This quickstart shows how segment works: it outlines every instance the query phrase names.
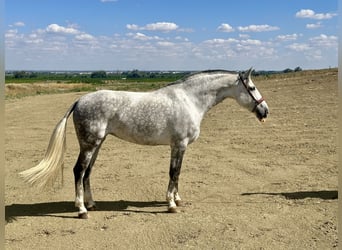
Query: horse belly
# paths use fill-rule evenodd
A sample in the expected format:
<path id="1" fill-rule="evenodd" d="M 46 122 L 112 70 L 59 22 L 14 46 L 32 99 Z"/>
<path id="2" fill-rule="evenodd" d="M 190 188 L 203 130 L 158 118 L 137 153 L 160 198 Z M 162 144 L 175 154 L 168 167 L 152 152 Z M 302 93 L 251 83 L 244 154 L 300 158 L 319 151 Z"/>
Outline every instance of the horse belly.
<path id="1" fill-rule="evenodd" d="M 121 139 L 138 144 L 147 145 L 169 145 L 171 138 L 167 125 L 167 121 L 164 119 L 153 119 L 157 116 L 142 117 L 136 116 L 131 116 L 127 119 L 116 119 L 111 121 L 110 128 L 108 132 L 113 135 Z"/>
<path id="2" fill-rule="evenodd" d="M 109 133 L 123 140 L 138 144 L 145 145 L 169 145 L 170 143 L 170 136 L 166 133 L 165 132 L 161 133 L 149 133 L 145 132 L 150 130 L 140 127 L 135 129 L 123 128 L 118 127 L 109 132 Z"/>

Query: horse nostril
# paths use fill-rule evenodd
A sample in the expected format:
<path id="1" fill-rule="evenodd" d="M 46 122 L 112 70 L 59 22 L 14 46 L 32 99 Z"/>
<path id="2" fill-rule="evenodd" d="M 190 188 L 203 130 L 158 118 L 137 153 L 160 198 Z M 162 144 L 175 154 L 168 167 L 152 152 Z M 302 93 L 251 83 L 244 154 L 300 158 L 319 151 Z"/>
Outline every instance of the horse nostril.
<path id="1" fill-rule="evenodd" d="M 267 108 L 265 111 L 265 119 L 267 117 L 269 112 Z"/>

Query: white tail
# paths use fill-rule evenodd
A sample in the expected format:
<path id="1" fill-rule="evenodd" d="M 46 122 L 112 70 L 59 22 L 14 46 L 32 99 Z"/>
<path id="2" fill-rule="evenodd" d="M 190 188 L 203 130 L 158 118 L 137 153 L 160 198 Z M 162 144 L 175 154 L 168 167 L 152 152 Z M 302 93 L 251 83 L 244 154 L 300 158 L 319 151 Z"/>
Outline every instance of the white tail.
<path id="1" fill-rule="evenodd" d="M 39 164 L 31 168 L 20 173 L 19 174 L 25 181 L 40 188 L 45 188 L 52 187 L 60 172 L 62 178 L 63 176 L 64 155 L 66 147 L 66 130 L 67 120 L 77 103 L 76 101 L 65 115 L 61 121 L 57 124 L 51 136 L 47 150 L 43 159 Z"/>

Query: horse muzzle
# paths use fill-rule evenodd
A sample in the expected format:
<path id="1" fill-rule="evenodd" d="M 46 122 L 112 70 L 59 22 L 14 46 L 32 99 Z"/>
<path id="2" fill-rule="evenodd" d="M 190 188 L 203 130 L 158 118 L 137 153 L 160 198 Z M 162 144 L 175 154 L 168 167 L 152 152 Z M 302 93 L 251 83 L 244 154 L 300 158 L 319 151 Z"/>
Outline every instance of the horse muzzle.
<path id="1" fill-rule="evenodd" d="M 268 105 L 267 105 L 266 101 L 262 101 L 262 102 L 258 104 L 255 108 L 254 112 L 256 115 L 256 116 L 260 122 L 265 122 L 266 119 L 268 115 L 269 111 Z"/>

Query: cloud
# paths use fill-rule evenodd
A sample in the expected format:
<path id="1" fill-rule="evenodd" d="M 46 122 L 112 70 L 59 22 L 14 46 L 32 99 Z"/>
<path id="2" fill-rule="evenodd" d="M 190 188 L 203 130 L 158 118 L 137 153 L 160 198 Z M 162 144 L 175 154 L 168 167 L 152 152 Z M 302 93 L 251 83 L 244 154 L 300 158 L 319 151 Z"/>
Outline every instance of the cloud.
<path id="1" fill-rule="evenodd" d="M 276 51 L 273 47 L 273 44 L 269 42 L 253 39 L 238 39 L 230 38 L 226 39 L 217 38 L 213 39 L 207 40 L 198 45 L 194 45 L 195 48 L 193 50 L 195 56 L 202 60 L 208 60 L 214 63 L 225 61 L 233 61 L 237 62 L 242 58 L 248 57 L 248 58 L 253 60 L 263 58 L 263 59 L 276 58 Z"/>
<path id="2" fill-rule="evenodd" d="M 243 27 L 241 26 L 238 27 L 238 30 L 242 32 L 261 32 L 272 31 L 279 30 L 280 28 L 276 26 L 272 26 L 265 24 L 263 25 L 251 25 Z"/>
<path id="3" fill-rule="evenodd" d="M 177 36 L 176 35 L 175 40 L 188 42 L 190 40 L 188 38 L 179 36 Z"/>
<path id="4" fill-rule="evenodd" d="M 320 20 L 326 19 L 330 19 L 338 15 L 334 13 L 315 13 L 313 10 L 309 9 L 303 9 L 299 11 L 298 11 L 295 16 L 298 18 L 304 18 Z"/>
<path id="5" fill-rule="evenodd" d="M 245 40 L 241 40 L 241 44 L 244 45 L 252 45 L 257 46 L 262 45 L 262 42 L 259 40 L 252 39 L 249 39 Z"/>
<path id="6" fill-rule="evenodd" d="M 47 51 L 59 51 L 62 53 L 67 53 L 68 48 L 72 49 L 74 45 L 86 45 L 92 46 L 97 42 L 97 38 L 91 35 L 77 29 L 77 25 L 70 25 L 66 27 L 56 24 L 51 24 L 46 27 L 47 28 L 34 30 L 29 33 L 22 33 L 15 29 L 10 29 L 5 33 L 6 43 L 6 47 L 9 49 L 21 49 L 22 51 L 27 50 L 33 50 L 31 51 L 40 50 L 43 54 Z"/>
<path id="7" fill-rule="evenodd" d="M 336 48 L 337 50 L 338 44 L 338 37 L 336 36 L 330 36 L 323 34 L 320 35 L 315 37 L 309 38 L 307 42 L 305 43 L 294 43 L 286 47 L 288 48 L 295 51 L 300 52 L 309 51 L 313 52 L 319 50 L 329 50 L 332 48 Z"/>
<path id="8" fill-rule="evenodd" d="M 158 22 L 149 24 L 146 25 L 141 27 L 135 24 L 127 24 L 126 27 L 127 29 L 136 31 L 141 30 L 156 31 L 167 32 L 176 30 L 180 27 L 176 24 L 171 22 Z"/>
<path id="9" fill-rule="evenodd" d="M 319 35 L 321 36 L 314 37 L 309 39 L 309 41 L 314 45 L 312 46 L 316 46 L 324 48 L 337 48 L 338 46 L 338 37 L 336 36 L 330 36 L 323 34 Z"/>
<path id="10" fill-rule="evenodd" d="M 127 33 L 126 36 L 127 36 L 134 39 L 135 40 L 147 41 L 150 40 L 161 40 L 163 39 L 158 36 L 152 36 L 144 35 L 146 34 L 139 32 L 135 32 L 137 33 Z"/>
<path id="11" fill-rule="evenodd" d="M 18 31 L 17 29 L 12 29 L 8 30 L 5 34 L 5 38 L 8 39 L 14 38 L 17 37 Z"/>
<path id="12" fill-rule="evenodd" d="M 138 25 L 134 24 L 128 24 L 127 23 L 126 28 L 130 30 L 136 30 L 134 31 L 141 29 Z"/>
<path id="13" fill-rule="evenodd" d="M 134 34 L 132 34 L 132 37 L 137 40 L 141 40 L 145 41 L 153 39 L 152 38 L 142 33 L 138 32 Z"/>
<path id="14" fill-rule="evenodd" d="M 175 44 L 171 42 L 165 41 L 161 41 L 156 43 L 158 44 L 157 45 L 165 47 L 173 47 Z"/>
<path id="15" fill-rule="evenodd" d="M 205 44 L 215 45 L 215 46 L 223 44 L 227 44 L 238 43 L 239 41 L 239 40 L 232 38 L 225 39 L 217 38 L 213 38 L 215 39 L 210 39 L 203 42 Z"/>
<path id="16" fill-rule="evenodd" d="M 311 49 L 311 48 L 308 44 L 304 43 L 294 43 L 286 47 L 288 48 L 295 51 L 300 52 L 306 51 Z"/>
<path id="17" fill-rule="evenodd" d="M 119 0 L 100 0 L 101 3 L 116 2 Z"/>
<path id="18" fill-rule="evenodd" d="M 25 23 L 21 21 L 19 21 L 14 23 L 10 25 L 8 26 L 10 27 L 24 27 L 25 25 Z"/>
<path id="19" fill-rule="evenodd" d="M 84 33 L 77 35 L 75 37 L 76 40 L 83 41 L 88 41 L 96 39 L 92 36 L 92 35 Z"/>
<path id="20" fill-rule="evenodd" d="M 80 32 L 80 31 L 72 27 L 64 27 L 57 24 L 50 24 L 46 29 L 47 32 L 52 33 L 70 34 L 79 34 Z"/>
<path id="21" fill-rule="evenodd" d="M 276 38 L 277 40 L 285 42 L 287 41 L 291 41 L 298 40 L 296 39 L 300 36 L 298 35 L 294 33 L 295 34 L 282 35 L 278 35 Z"/>
<path id="22" fill-rule="evenodd" d="M 234 30 L 234 28 L 228 24 L 224 23 L 222 23 L 217 29 L 218 31 L 225 32 L 233 32 Z"/>
<path id="23" fill-rule="evenodd" d="M 176 30 L 178 27 L 179 26 L 174 23 L 164 22 L 156 22 L 158 23 L 154 23 L 146 25 L 146 30 L 165 31 L 169 31 Z"/>
<path id="24" fill-rule="evenodd" d="M 317 24 L 307 24 L 306 27 L 308 29 L 315 29 L 323 27 L 322 23 L 320 22 L 315 23 Z"/>
<path id="25" fill-rule="evenodd" d="M 329 65 L 337 63 L 337 57 L 336 57 L 338 46 L 338 40 L 337 36 L 332 36 L 321 34 L 321 35 L 309 38 L 305 41 L 300 43 L 294 43 L 285 47 L 295 54 L 290 53 L 293 57 L 297 57 L 297 61 L 302 60 L 304 64 L 311 65 L 314 67 L 322 67 L 322 62 L 325 67 Z"/>

